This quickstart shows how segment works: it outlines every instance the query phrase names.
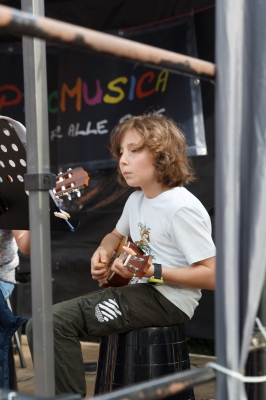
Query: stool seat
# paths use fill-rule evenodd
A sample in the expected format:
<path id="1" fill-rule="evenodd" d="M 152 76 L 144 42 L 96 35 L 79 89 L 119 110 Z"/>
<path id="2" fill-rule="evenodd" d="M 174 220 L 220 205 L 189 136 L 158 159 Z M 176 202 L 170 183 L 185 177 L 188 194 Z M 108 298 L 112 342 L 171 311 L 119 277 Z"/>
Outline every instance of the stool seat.
<path id="1" fill-rule="evenodd" d="M 112 334 L 101 338 L 95 389 L 94 394 L 106 393 L 119 388 L 159 377 L 165 375 L 190 369 L 190 364 L 184 324 L 165 327 L 151 327 L 134 330 L 121 334 Z M 190 400 L 194 399 L 194 392 L 192 388 L 188 390 L 172 396 L 167 397 L 167 399 L 178 400 Z"/>

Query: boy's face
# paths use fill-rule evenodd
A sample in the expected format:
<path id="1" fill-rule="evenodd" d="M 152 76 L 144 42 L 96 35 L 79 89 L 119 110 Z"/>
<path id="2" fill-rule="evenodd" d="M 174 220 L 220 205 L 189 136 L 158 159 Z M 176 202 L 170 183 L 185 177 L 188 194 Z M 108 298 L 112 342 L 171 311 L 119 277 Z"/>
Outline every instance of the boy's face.
<path id="1" fill-rule="evenodd" d="M 143 191 L 148 190 L 152 187 L 157 180 L 155 162 L 154 158 L 151 153 L 147 147 L 141 148 L 143 145 L 143 138 L 141 134 L 135 130 L 131 129 L 126 132 L 123 137 L 121 142 L 120 149 L 120 157 L 119 164 L 121 172 L 125 179 L 128 185 L 132 187 L 141 187 Z"/>

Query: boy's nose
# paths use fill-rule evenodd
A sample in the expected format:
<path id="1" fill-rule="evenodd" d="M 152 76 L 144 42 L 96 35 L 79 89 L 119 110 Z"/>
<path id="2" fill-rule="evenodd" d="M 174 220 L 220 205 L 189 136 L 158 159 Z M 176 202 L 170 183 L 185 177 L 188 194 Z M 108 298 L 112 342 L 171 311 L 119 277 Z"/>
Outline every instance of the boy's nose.
<path id="1" fill-rule="evenodd" d="M 120 158 L 120 163 L 123 164 L 127 164 L 128 160 L 127 162 L 127 158 L 125 154 L 126 153 L 123 153 Z"/>

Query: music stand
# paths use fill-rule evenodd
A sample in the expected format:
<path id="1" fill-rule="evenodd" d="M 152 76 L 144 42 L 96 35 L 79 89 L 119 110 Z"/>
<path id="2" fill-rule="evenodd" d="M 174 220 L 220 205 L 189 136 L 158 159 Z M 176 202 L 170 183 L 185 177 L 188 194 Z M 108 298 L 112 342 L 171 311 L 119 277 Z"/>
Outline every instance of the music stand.
<path id="1" fill-rule="evenodd" d="M 29 199 L 28 194 L 25 190 L 24 176 L 27 172 L 26 147 L 20 139 L 16 130 L 13 125 L 8 119 L 0 119 L 0 229 L 19 230 L 29 230 Z M 50 193 L 51 204 L 50 209 L 50 222 L 51 230 L 56 231 L 69 231 L 74 232 L 80 222 L 70 218 L 68 222 L 60 218 L 54 216 L 54 211 L 60 211 L 60 206 L 54 202 L 56 201 Z"/>

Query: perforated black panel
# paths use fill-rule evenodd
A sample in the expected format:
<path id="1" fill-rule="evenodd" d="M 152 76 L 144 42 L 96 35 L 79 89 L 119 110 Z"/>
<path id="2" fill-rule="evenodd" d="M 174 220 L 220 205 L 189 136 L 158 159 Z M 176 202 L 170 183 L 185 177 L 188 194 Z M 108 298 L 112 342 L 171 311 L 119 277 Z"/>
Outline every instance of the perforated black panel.
<path id="1" fill-rule="evenodd" d="M 2 209 L 9 208 L 6 212 L 0 215 L 0 229 L 6 229 L 29 230 L 29 198 L 24 186 L 24 175 L 27 171 L 27 158 L 26 149 L 24 145 L 21 141 L 16 131 L 10 123 L 4 119 L 0 119 L 0 202 Z M 51 230 L 69 231 L 68 225 L 67 227 L 61 219 L 55 217 L 53 213 L 56 210 L 51 202 L 50 214 L 51 226 Z M 74 226 L 78 226 L 78 221 L 73 221 Z"/>
<path id="2" fill-rule="evenodd" d="M 28 200 L 28 196 L 25 191 L 24 186 L 24 175 L 27 171 L 26 156 L 26 149 L 11 124 L 5 120 L 1 119 L 0 122 L 0 192 L 9 210 L 0 216 L 0 229 L 28 229 L 29 225 Z"/>

